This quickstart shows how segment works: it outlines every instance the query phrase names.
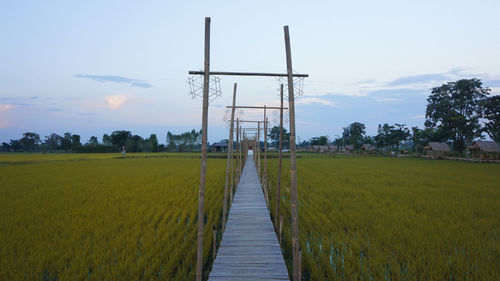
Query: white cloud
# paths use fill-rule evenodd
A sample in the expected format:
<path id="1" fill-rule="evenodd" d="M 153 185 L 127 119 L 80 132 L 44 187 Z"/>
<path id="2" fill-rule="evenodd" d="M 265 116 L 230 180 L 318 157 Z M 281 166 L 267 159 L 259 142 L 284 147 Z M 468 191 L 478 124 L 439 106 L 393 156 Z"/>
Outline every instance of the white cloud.
<path id="1" fill-rule="evenodd" d="M 114 110 L 118 109 L 118 108 L 122 107 L 129 98 L 130 97 L 120 94 L 118 95 L 114 95 L 108 96 L 107 95 L 106 100 L 108 104 L 108 107 Z"/>
<path id="2" fill-rule="evenodd" d="M 0 104 L 0 112 L 2 112 L 7 111 L 16 107 L 15 105 L 7 104 Z"/>
<path id="3" fill-rule="evenodd" d="M 296 104 L 321 104 L 326 106 L 335 107 L 337 106 L 332 102 L 324 99 L 323 99 L 316 97 L 305 97 L 307 98 L 303 98 L 297 99 Z"/>
<path id="4" fill-rule="evenodd" d="M 373 99 L 378 102 L 394 102 L 401 101 L 401 99 L 393 98 L 382 97 L 378 97 Z"/>
<path id="5" fill-rule="evenodd" d="M 425 115 L 417 115 L 415 116 L 411 117 L 414 119 L 425 119 Z"/>

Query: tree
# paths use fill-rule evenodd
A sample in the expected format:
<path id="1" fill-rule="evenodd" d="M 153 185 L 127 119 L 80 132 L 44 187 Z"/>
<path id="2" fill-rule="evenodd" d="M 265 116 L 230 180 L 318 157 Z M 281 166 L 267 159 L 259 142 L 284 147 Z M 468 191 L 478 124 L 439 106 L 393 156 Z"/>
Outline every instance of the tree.
<path id="1" fill-rule="evenodd" d="M 98 140 L 96 136 L 91 136 L 88 142 L 87 141 L 87 145 L 96 146 L 98 145 Z"/>
<path id="2" fill-rule="evenodd" d="M 397 123 L 394 125 L 395 129 L 391 131 L 391 135 L 392 143 L 396 144 L 399 150 L 401 145 L 402 144 L 406 145 L 406 141 L 408 140 L 410 136 L 410 132 L 408 128 L 407 129 L 406 124 L 397 124 Z"/>
<path id="3" fill-rule="evenodd" d="M 23 134 L 23 138 L 20 139 L 20 142 L 24 151 L 30 151 L 32 152 L 37 144 L 41 142 L 40 137 L 37 133 L 29 132 L 27 132 Z"/>
<path id="4" fill-rule="evenodd" d="M 71 149 L 74 153 L 75 152 L 81 147 L 80 135 L 73 134 L 71 138 Z"/>
<path id="5" fill-rule="evenodd" d="M 127 140 L 132 137 L 132 135 L 130 131 L 120 130 L 118 130 L 111 133 L 111 143 L 117 150 L 121 150 L 123 146 L 126 146 Z M 134 147 L 133 146 L 135 145 L 133 143 L 129 142 L 128 146 Z M 131 151 L 128 149 L 127 147 L 127 151 Z"/>
<path id="6" fill-rule="evenodd" d="M 102 138 L 102 144 L 105 146 L 112 146 L 112 143 L 111 138 L 108 134 L 104 134 Z"/>
<path id="7" fill-rule="evenodd" d="M 156 134 L 151 134 L 149 138 L 149 142 L 151 146 L 151 151 L 154 152 L 158 152 L 158 142 Z"/>
<path id="8" fill-rule="evenodd" d="M 66 132 L 63 137 L 61 143 L 61 148 L 65 151 L 70 151 L 72 146 L 72 134 L 68 132 Z"/>
<path id="9" fill-rule="evenodd" d="M 274 126 L 270 131 L 268 134 L 269 139 L 272 141 L 272 145 L 278 147 L 279 147 L 279 143 L 280 127 L 278 126 Z M 289 148 L 289 137 L 290 135 L 284 127 L 282 130 L 282 145 L 283 149 Z"/>
<path id="10" fill-rule="evenodd" d="M 366 128 L 364 124 L 359 122 L 354 122 L 343 128 L 342 140 L 344 140 L 344 144 L 350 144 L 354 145 L 355 149 L 359 149 L 363 145 L 363 141 L 366 133 Z"/>
<path id="11" fill-rule="evenodd" d="M 485 100 L 484 105 L 484 113 L 483 118 L 487 120 L 485 123 L 484 130 L 490 137 L 492 139 L 497 142 L 500 142 L 500 95 L 496 95 L 490 97 Z"/>
<path id="12" fill-rule="evenodd" d="M 315 137 L 311 138 L 310 143 L 312 145 L 326 145 L 328 144 L 328 140 L 327 136 L 321 136 L 319 137 Z"/>
<path id="13" fill-rule="evenodd" d="M 383 148 L 386 149 L 393 143 L 392 139 L 391 134 L 395 127 L 390 125 L 386 123 L 384 123 L 384 125 L 379 124 L 378 127 L 377 134 L 374 138 L 377 147 Z"/>
<path id="14" fill-rule="evenodd" d="M 8 143 L 4 142 L 2 142 L 1 151 L 3 152 L 7 152 L 11 151 L 11 147 Z"/>
<path id="15" fill-rule="evenodd" d="M 20 140 L 13 140 L 11 139 L 9 144 L 12 151 L 17 152 L 17 151 L 21 151 L 23 147 Z"/>
<path id="16" fill-rule="evenodd" d="M 479 121 L 482 111 L 482 106 L 491 89 L 482 87 L 482 82 L 478 79 L 472 79 L 464 79 L 453 82 L 449 82 L 439 87 L 433 88 L 431 94 L 427 99 L 428 103 L 426 110 L 426 117 L 425 126 L 429 128 L 435 128 L 442 131 L 444 139 L 452 141 L 454 150 L 460 152 L 464 151 L 467 144 L 472 142 L 474 138 L 479 137 L 482 131 Z"/>
<path id="17" fill-rule="evenodd" d="M 45 137 L 44 144 L 48 146 L 51 151 L 55 151 L 58 150 L 61 145 L 63 139 L 60 135 L 53 133 L 48 136 Z"/>

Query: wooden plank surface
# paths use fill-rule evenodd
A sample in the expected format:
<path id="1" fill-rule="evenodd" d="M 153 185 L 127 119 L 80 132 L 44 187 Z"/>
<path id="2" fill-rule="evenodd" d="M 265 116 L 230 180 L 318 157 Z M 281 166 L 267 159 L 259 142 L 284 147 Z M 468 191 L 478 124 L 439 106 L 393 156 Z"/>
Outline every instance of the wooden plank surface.
<path id="1" fill-rule="evenodd" d="M 287 269 L 277 240 L 259 181 L 253 158 L 250 154 L 246 162 L 229 214 L 225 232 L 209 277 L 209 281 L 228 280 L 289 280 Z"/>

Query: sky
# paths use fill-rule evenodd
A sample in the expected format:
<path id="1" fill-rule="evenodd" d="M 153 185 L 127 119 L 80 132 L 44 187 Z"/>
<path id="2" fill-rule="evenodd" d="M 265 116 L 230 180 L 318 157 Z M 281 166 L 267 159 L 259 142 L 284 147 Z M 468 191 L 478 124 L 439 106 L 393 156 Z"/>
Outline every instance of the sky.
<path id="1" fill-rule="evenodd" d="M 211 17 L 211 71 L 286 72 L 286 64 L 283 26 L 289 25 L 294 72 L 310 74 L 303 82 L 303 94 L 296 97 L 296 122 L 299 141 L 324 134 L 333 139 L 351 122 L 363 122 L 369 135 L 375 135 L 378 124 L 396 123 L 422 127 L 425 120 L 426 99 L 432 88 L 457 79 L 479 78 L 495 94 L 500 94 L 500 23 L 498 16 L 500 1 L 447 1 L 125 1 L 5 1 L 0 2 L 0 142 L 19 139 L 24 132 L 37 132 L 43 138 L 53 132 L 61 135 L 67 132 L 80 135 L 84 144 L 92 135 L 102 139 L 102 135 L 117 130 L 129 130 L 144 137 L 156 132 L 160 143 L 164 143 L 167 130 L 176 133 L 201 128 L 202 99 L 189 96 L 188 70 L 203 70 L 204 17 Z M 220 76 L 222 95 L 210 102 L 208 138 L 211 143 L 228 137 L 227 112 L 224 107 L 232 103 L 233 84 L 238 83 L 236 104 L 279 106 L 279 82 L 276 78 Z M 249 120 L 262 119 L 262 113 L 257 111 L 240 111 L 237 116 Z M 277 123 L 276 113 L 269 112 L 270 120 Z"/>

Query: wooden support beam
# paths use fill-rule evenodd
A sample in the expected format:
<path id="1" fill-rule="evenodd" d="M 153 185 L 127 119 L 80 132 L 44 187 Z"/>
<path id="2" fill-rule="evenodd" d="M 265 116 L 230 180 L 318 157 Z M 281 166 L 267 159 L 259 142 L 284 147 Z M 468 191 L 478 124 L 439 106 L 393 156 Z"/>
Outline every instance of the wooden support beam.
<path id="1" fill-rule="evenodd" d="M 290 181 L 291 195 L 292 237 L 293 268 L 293 281 L 297 281 L 301 280 L 299 243 L 298 216 L 298 210 L 297 201 L 298 193 L 296 167 L 296 147 L 295 114 L 293 74 L 291 51 L 289 31 L 288 26 L 284 26 L 284 33 L 286 57 L 288 84 L 289 111 L 290 131 Z"/>
<path id="2" fill-rule="evenodd" d="M 275 219 L 276 233 L 279 229 L 280 237 L 280 246 L 281 242 L 282 216 L 279 220 L 280 216 L 281 186 L 281 182 L 282 160 L 282 149 L 283 119 L 283 84 L 280 84 L 281 109 L 280 112 L 280 122 L 279 145 L 279 159 L 278 166 L 277 185 L 275 203 Z"/>
<path id="3" fill-rule="evenodd" d="M 206 178 L 207 150 L 207 139 L 208 117 L 209 93 L 209 81 L 210 59 L 210 27 L 211 19 L 207 16 L 205 19 L 205 35 L 204 58 L 204 70 L 203 93 L 202 122 L 202 143 L 201 160 L 200 179 L 199 188 L 198 211 L 197 248 L 196 281 L 202 281 L 203 269 L 203 244 L 204 222 L 204 198 Z"/>
<path id="4" fill-rule="evenodd" d="M 211 71 L 210 70 L 209 75 L 217 75 L 244 76 L 257 76 L 278 77 L 286 77 L 290 74 L 280 73 L 269 73 L 249 72 L 225 72 L 215 71 Z M 194 75 L 204 75 L 206 71 L 189 71 L 189 74 Z M 293 77 L 309 77 L 309 75 L 307 74 L 292 74 Z"/>
<path id="5" fill-rule="evenodd" d="M 229 188 L 229 205 L 232 201 L 233 192 L 232 188 L 233 184 L 232 183 L 232 156 L 233 138 L 234 116 L 235 110 L 233 107 L 231 113 L 228 148 L 227 154 L 227 158 L 224 193 L 223 202 L 222 226 L 222 233 L 224 233 L 226 224 L 228 205 L 228 190 Z M 238 84 L 234 83 L 233 100 L 233 106 L 236 101 L 236 97 L 237 85 Z M 231 177 L 231 183 L 229 183 Z"/>
<path id="6" fill-rule="evenodd" d="M 267 127 L 268 121 L 267 123 L 267 118 L 266 114 L 267 114 L 266 106 L 264 106 L 264 122 L 265 120 L 264 127 L 264 162 L 263 181 L 263 185 L 265 189 L 266 199 L 266 203 L 269 207 L 268 196 L 268 191 L 267 172 Z"/>
<path id="7" fill-rule="evenodd" d="M 235 108 L 246 109 L 265 109 L 263 108 L 269 109 L 273 109 L 277 110 L 281 109 L 281 107 L 271 107 L 261 106 L 263 107 L 259 106 L 235 106 Z M 232 108 L 232 106 L 226 106 L 226 108 Z M 284 109 L 289 109 L 287 108 L 282 108 Z"/>
<path id="8" fill-rule="evenodd" d="M 244 120 L 239 120 L 239 122 L 246 123 L 269 123 L 269 121 L 260 121 Z"/>

